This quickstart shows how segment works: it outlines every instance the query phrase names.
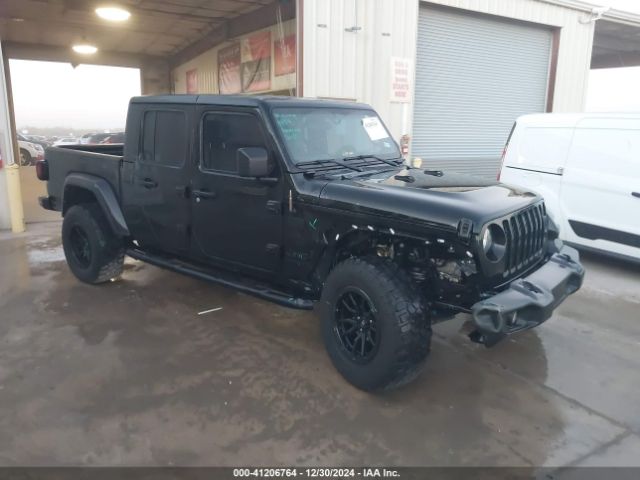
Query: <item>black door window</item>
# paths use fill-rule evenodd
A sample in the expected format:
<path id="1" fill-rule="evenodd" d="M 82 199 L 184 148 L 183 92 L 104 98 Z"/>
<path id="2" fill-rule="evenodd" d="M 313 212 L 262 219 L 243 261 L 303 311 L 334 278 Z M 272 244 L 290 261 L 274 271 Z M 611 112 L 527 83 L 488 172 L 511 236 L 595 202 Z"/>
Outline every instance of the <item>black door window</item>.
<path id="1" fill-rule="evenodd" d="M 202 166 L 203 170 L 210 170 L 237 173 L 236 154 L 238 149 L 246 147 L 261 147 L 266 148 L 265 138 L 260 125 L 260 121 L 255 115 L 240 113 L 211 113 L 204 116 L 202 130 L 202 145 L 203 149 Z"/>
<path id="2" fill-rule="evenodd" d="M 187 143 L 186 116 L 184 112 L 178 111 L 168 111 L 152 110 L 146 112 L 144 116 L 141 159 L 146 162 L 171 167 L 181 167 L 187 154 Z"/>

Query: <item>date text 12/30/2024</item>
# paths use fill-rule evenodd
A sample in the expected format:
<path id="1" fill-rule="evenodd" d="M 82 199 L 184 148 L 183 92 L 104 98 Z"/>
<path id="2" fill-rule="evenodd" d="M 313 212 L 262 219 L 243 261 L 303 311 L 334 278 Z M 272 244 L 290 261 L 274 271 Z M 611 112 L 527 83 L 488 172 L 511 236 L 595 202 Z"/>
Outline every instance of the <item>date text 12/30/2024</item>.
<path id="1" fill-rule="evenodd" d="M 326 478 L 330 479 L 337 478 L 400 478 L 400 473 L 396 470 L 384 468 L 281 468 L 238 468 L 233 470 L 233 476 L 236 478 L 294 478 L 298 477 L 305 478 Z"/>

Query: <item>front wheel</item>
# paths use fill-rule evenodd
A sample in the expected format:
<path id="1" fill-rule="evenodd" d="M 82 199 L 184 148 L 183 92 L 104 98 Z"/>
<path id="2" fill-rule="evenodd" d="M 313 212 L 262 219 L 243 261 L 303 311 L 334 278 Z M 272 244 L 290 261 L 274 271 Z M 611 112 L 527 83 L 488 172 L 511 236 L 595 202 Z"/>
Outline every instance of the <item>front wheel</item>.
<path id="1" fill-rule="evenodd" d="M 62 230 L 62 238 L 63 248 L 67 262 L 73 274 L 81 281 L 92 284 L 96 284 L 105 282 L 120 275 L 123 268 L 125 250 L 123 241 L 113 233 L 99 206 L 95 204 L 83 204 L 72 206 L 64 216 Z"/>
<path id="2" fill-rule="evenodd" d="M 322 332 L 326 348 L 335 367 L 354 386 L 367 391 L 389 390 L 405 384 L 417 377 L 429 353 L 431 337 L 431 326 L 424 303 L 405 273 L 393 262 L 375 257 L 367 258 L 350 258 L 337 265 L 330 274 L 324 286 L 321 303 Z"/>

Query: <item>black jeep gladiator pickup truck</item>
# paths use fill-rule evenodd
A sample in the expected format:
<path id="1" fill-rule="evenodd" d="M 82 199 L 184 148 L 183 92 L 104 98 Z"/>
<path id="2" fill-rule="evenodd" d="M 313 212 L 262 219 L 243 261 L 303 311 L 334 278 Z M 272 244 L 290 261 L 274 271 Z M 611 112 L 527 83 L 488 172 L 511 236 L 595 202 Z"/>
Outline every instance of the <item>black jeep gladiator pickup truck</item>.
<path id="1" fill-rule="evenodd" d="M 152 264 L 220 284 L 294 308 L 310 309 L 318 302 L 325 345 L 335 366 L 347 380 L 363 390 L 381 390 L 401 385 L 416 377 L 429 352 L 432 324 L 462 312 L 470 314 L 475 327 L 469 338 L 488 347 L 510 334 L 540 325 L 567 296 L 581 288 L 584 272 L 575 250 L 563 245 L 539 195 L 475 177 L 405 166 L 398 147 L 377 114 L 368 105 L 280 97 L 196 96 L 133 97 L 129 106 L 124 145 L 54 147 L 46 150 L 45 160 L 36 165 L 39 178 L 48 181 L 48 195 L 40 199 L 42 207 L 63 213 L 62 243 L 70 270 L 83 282 L 100 283 L 121 275 L 125 254 Z"/>

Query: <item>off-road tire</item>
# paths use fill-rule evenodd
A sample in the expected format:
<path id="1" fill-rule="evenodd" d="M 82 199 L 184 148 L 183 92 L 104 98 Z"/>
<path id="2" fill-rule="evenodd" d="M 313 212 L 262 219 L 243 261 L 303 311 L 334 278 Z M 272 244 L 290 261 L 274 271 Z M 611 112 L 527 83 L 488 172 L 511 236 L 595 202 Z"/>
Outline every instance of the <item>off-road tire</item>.
<path id="1" fill-rule="evenodd" d="M 28 151 L 24 149 L 20 149 L 20 166 L 29 166 L 33 164 L 33 160 L 31 155 Z"/>
<path id="2" fill-rule="evenodd" d="M 72 273 L 80 280 L 86 283 L 93 284 L 103 283 L 117 277 L 122 273 L 123 267 L 125 250 L 123 240 L 113 233 L 103 213 L 97 204 L 89 203 L 72 206 L 67 212 L 64 217 L 62 229 L 62 242 L 66 259 Z M 79 255 L 75 253 L 73 239 L 81 234 L 85 237 L 90 259 L 81 259 Z"/>
<path id="3" fill-rule="evenodd" d="M 337 265 L 330 273 L 324 286 L 320 306 L 323 339 L 329 355 L 336 369 L 352 384 L 358 388 L 367 391 L 389 390 L 407 384 L 418 376 L 430 351 L 431 325 L 425 304 L 406 274 L 394 262 L 376 257 L 350 258 Z M 363 364 L 354 361 L 343 345 L 338 333 L 336 319 L 337 303 L 344 291 L 354 287 L 365 293 L 375 308 L 375 319 L 380 336 L 375 356 Z"/>

